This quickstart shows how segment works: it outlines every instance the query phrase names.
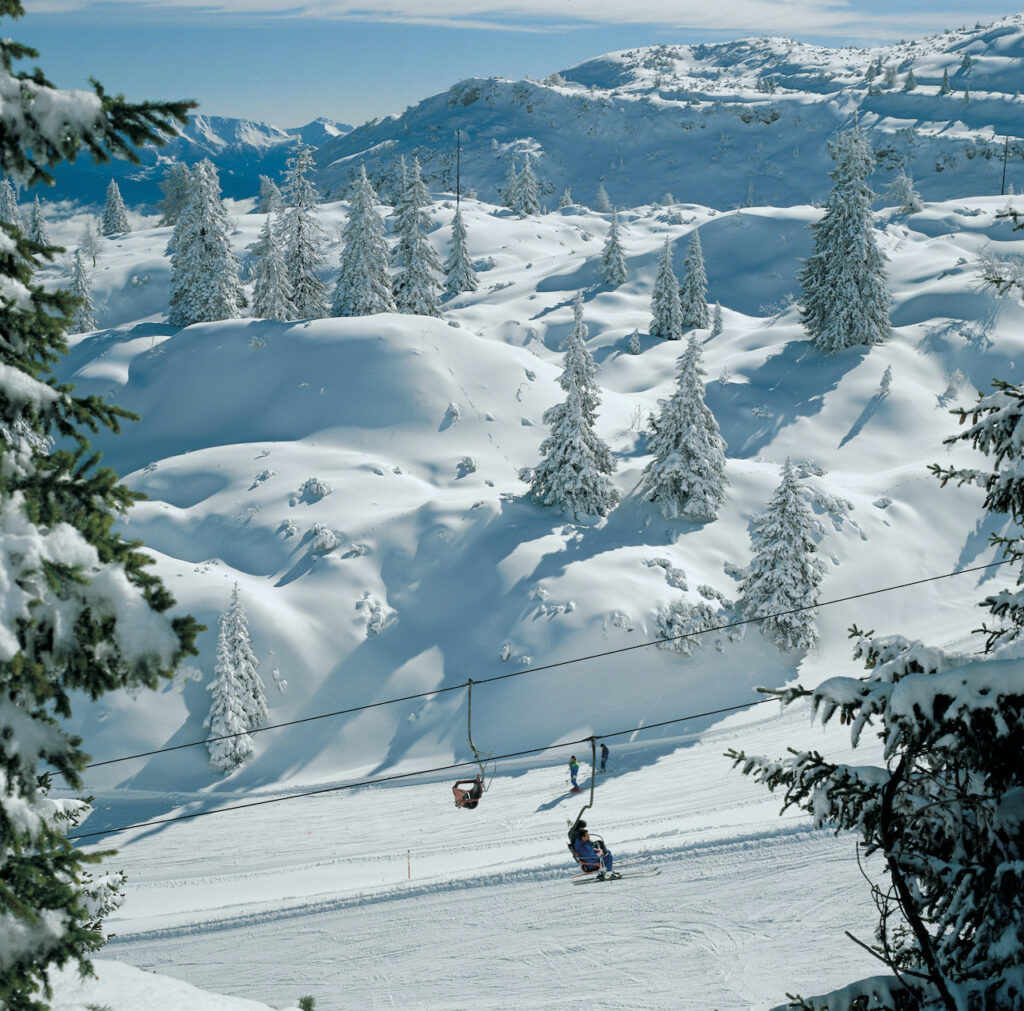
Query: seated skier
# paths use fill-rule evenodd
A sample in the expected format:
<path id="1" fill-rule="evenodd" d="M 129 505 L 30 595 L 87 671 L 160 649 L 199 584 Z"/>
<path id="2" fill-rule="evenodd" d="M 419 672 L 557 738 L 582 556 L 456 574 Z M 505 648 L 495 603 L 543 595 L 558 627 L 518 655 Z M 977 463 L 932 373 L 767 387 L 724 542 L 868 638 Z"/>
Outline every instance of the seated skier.
<path id="1" fill-rule="evenodd" d="M 460 788 L 462 784 L 471 781 L 459 781 L 453 787 L 453 792 L 456 806 L 474 809 L 478 804 L 483 792 L 483 782 L 479 776 L 472 783 L 469 790 L 464 790 Z"/>
<path id="2" fill-rule="evenodd" d="M 598 879 L 622 877 L 618 872 L 613 872 L 613 856 L 600 840 L 592 841 L 588 830 L 583 826 L 573 844 L 573 849 L 579 860 L 581 868 L 585 874 L 597 871 Z"/>

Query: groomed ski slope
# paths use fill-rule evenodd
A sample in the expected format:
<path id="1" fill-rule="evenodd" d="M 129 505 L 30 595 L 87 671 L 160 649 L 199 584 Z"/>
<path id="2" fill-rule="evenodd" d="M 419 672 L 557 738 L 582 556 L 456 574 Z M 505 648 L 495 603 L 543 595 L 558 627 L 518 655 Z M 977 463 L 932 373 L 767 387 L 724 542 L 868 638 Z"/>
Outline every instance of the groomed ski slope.
<path id="1" fill-rule="evenodd" d="M 732 769 L 722 753 L 729 745 L 782 754 L 787 744 L 826 746 L 839 758 L 851 757 L 844 731 L 812 729 L 803 706 L 780 713 L 773 702 L 668 749 L 613 742 L 610 773 L 598 777 L 594 810 L 586 815 L 621 860 L 646 852 L 663 868 L 660 877 L 572 887 L 565 825 L 589 796 L 588 765 L 581 772 L 582 796 L 567 795 L 567 753 L 501 768 L 476 812 L 455 809 L 448 779 L 303 799 L 126 834 L 118 860 L 131 878 L 128 902 L 107 924 L 118 935 L 101 954 L 217 991 L 282 1007 L 309 993 L 319 1008 L 684 1008 L 696 1011 L 770 1008 L 789 992 L 815 993 L 872 971 L 872 960 L 842 935 L 847 928 L 870 941 L 873 909 L 855 859 L 853 838 L 812 831 L 806 817 L 778 814 L 779 804 Z M 162 799 L 97 798 L 127 819 L 152 814 Z"/>

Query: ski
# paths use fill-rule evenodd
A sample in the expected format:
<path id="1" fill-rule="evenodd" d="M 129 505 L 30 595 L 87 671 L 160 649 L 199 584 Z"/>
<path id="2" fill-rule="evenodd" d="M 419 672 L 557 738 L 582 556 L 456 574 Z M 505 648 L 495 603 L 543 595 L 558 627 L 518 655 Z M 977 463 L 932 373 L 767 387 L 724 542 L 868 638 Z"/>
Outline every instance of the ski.
<path id="1" fill-rule="evenodd" d="M 582 877 L 577 877 L 572 879 L 573 885 L 582 885 L 587 883 L 599 881 L 603 883 L 618 880 L 625 880 L 633 878 L 641 878 L 652 877 L 660 875 L 660 867 L 655 866 L 649 868 L 621 871 L 619 878 L 614 878 L 606 877 L 602 879 L 597 878 L 596 874 L 592 874 Z"/>

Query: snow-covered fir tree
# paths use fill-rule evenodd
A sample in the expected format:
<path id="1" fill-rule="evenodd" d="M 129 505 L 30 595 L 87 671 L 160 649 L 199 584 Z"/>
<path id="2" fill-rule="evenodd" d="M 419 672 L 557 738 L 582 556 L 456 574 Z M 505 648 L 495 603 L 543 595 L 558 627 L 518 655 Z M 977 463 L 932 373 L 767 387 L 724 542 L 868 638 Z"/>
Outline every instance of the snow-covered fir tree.
<path id="1" fill-rule="evenodd" d="M 948 69 L 944 69 L 942 78 L 940 83 L 939 90 L 939 95 L 948 95 L 952 93 L 953 89 L 949 77 Z"/>
<path id="2" fill-rule="evenodd" d="M 184 327 L 196 323 L 239 317 L 244 298 L 239 277 L 239 264 L 229 242 L 230 222 L 222 200 L 217 169 L 207 158 L 193 167 L 191 192 L 171 237 L 172 265 L 168 319 L 173 326 Z"/>
<path id="3" fill-rule="evenodd" d="M 780 483 L 763 513 L 753 522 L 752 540 L 753 556 L 741 582 L 739 609 L 746 618 L 762 618 L 761 627 L 782 650 L 809 649 L 817 640 L 815 606 L 825 565 L 817 558 L 814 537 L 815 524 L 810 508 L 801 492 L 794 469 L 787 458 Z M 797 608 L 807 608 L 788 614 L 779 614 Z"/>
<path id="4" fill-rule="evenodd" d="M 721 306 L 720 302 L 716 301 L 712 315 L 710 338 L 718 337 L 723 332 L 723 322 Z"/>
<path id="5" fill-rule="evenodd" d="M 430 202 L 429 193 L 422 179 L 420 165 L 417 158 L 413 157 L 411 163 L 404 168 L 405 187 L 395 206 L 395 220 L 394 231 L 397 236 L 397 242 L 392 252 L 391 259 L 395 266 L 404 267 L 410 262 L 413 247 L 421 243 L 423 236 L 433 228 L 434 222 L 426 210 Z M 435 255 L 432 269 L 439 271 L 440 266 Z"/>
<path id="6" fill-rule="evenodd" d="M 387 267 L 388 257 L 384 222 L 376 207 L 377 197 L 366 174 L 365 167 L 361 165 L 359 178 L 354 187 L 351 199 L 348 219 L 342 233 L 343 247 L 340 260 L 341 270 L 332 295 L 332 315 L 346 317 L 396 311 L 390 277 Z"/>
<path id="7" fill-rule="evenodd" d="M 449 253 L 443 267 L 446 277 L 444 297 L 450 299 L 463 292 L 472 292 L 478 290 L 479 282 L 468 252 L 467 236 L 460 209 L 457 209 L 453 217 Z"/>
<path id="8" fill-rule="evenodd" d="M 88 957 L 103 944 L 101 879 L 87 880 L 100 855 L 79 850 L 67 837 L 69 808 L 85 811 L 82 802 L 49 799 L 39 777 L 47 770 L 61 774 L 64 788 L 80 790 L 87 757 L 73 729 L 73 705 L 116 688 L 135 690 L 155 686 L 193 646 L 196 627 L 192 619 L 168 617 L 173 600 L 150 568 L 151 559 L 113 532 L 134 498 L 110 470 L 98 468 L 88 447 L 94 429 L 116 429 L 125 412 L 95 396 L 80 398 L 54 381 L 52 369 L 66 351 L 65 335 L 74 306 L 68 290 L 48 291 L 34 280 L 39 255 L 24 238 L 0 231 L 0 290 L 19 296 L 0 298 L 0 595 L 0 880 L 0 1002 L 13 1011 L 43 1011 L 50 1006 L 47 972 L 72 960 L 89 970 Z M 48 167 L 83 150 L 137 156 L 134 149 L 186 118 L 187 104 L 132 106 L 119 96 L 53 89 L 40 74 L 15 77 L 14 63 L 37 53 L 9 39 L 7 25 L 0 35 L 0 94 L 18 99 L 5 105 L 0 140 L 0 163 L 17 183 L 53 182 Z M 4 17 L 23 15 L 21 4 L 5 0 L 0 10 Z"/>
<path id="9" fill-rule="evenodd" d="M 684 273 L 680 289 L 680 306 L 684 328 L 704 328 L 710 324 L 710 316 L 707 303 L 707 281 L 699 230 L 694 230 L 688 246 L 686 257 L 684 261 Z"/>
<path id="10" fill-rule="evenodd" d="M 88 278 L 80 249 L 75 251 L 73 263 L 71 293 L 79 302 L 74 310 L 69 331 L 71 333 L 82 333 L 96 329 L 95 306 L 93 302 Z"/>
<path id="11" fill-rule="evenodd" d="M 516 179 L 512 200 L 512 208 L 519 216 L 524 217 L 539 214 L 542 208 L 540 203 L 537 178 L 533 170 L 529 152 L 525 152 L 523 166 Z"/>
<path id="12" fill-rule="evenodd" d="M 202 726 L 210 729 L 210 738 L 207 743 L 211 766 L 216 770 L 226 774 L 237 768 L 252 754 L 253 744 L 248 732 L 250 727 L 243 687 L 235 667 L 226 629 L 225 615 L 220 620 L 213 681 L 206 687 L 211 693 L 211 708 Z"/>
<path id="13" fill-rule="evenodd" d="M 175 226 L 187 202 L 191 189 L 192 183 L 191 172 L 186 164 L 179 162 L 174 162 L 167 169 L 161 181 L 160 186 L 163 196 L 160 203 L 161 215 L 159 222 L 160 226 Z"/>
<path id="14" fill-rule="evenodd" d="M 21 229 L 22 223 L 15 191 L 9 179 L 5 178 L 0 183 L 0 223 L 5 223 Z"/>
<path id="15" fill-rule="evenodd" d="M 265 724 L 269 717 L 263 682 L 258 672 L 259 662 L 253 652 L 247 614 L 241 599 L 239 586 L 235 582 L 229 607 L 223 616 L 222 625 L 233 670 L 241 691 L 241 703 L 246 716 L 248 729 L 255 729 Z"/>
<path id="16" fill-rule="evenodd" d="M 112 178 L 107 188 L 104 209 L 101 224 L 102 235 L 108 236 L 124 234 L 130 231 L 126 207 L 118 186 Z"/>
<path id="17" fill-rule="evenodd" d="M 257 242 L 257 251 L 253 272 L 254 282 L 253 317 L 283 321 L 299 318 L 296 309 L 291 300 L 291 287 L 279 245 L 279 241 L 272 214 L 269 214 Z"/>
<path id="18" fill-rule="evenodd" d="M 96 229 L 95 220 L 90 216 L 86 220 L 78 239 L 78 248 L 83 256 L 91 260 L 91 266 L 96 267 L 98 257 L 102 250 L 102 243 Z"/>
<path id="19" fill-rule="evenodd" d="M 280 189 L 272 179 L 264 174 L 259 174 L 259 190 L 256 209 L 258 213 L 267 214 L 279 214 L 284 208 L 284 198 Z"/>
<path id="20" fill-rule="evenodd" d="M 903 91 L 908 92 L 914 90 L 917 86 L 916 78 L 911 67 L 908 71 L 905 81 Z"/>
<path id="21" fill-rule="evenodd" d="M 566 187 L 559 200 L 558 206 L 560 209 L 572 206 L 575 204 L 573 198 L 570 187 Z"/>
<path id="22" fill-rule="evenodd" d="M 638 355 L 642 353 L 642 348 L 638 329 L 634 329 L 634 331 L 630 334 L 628 344 L 628 350 L 631 355 Z"/>
<path id="23" fill-rule="evenodd" d="M 33 242 L 46 246 L 51 244 L 40 201 L 37 195 L 30 210 L 26 229 L 27 237 Z"/>
<path id="24" fill-rule="evenodd" d="M 613 206 L 606 190 L 603 184 L 599 184 L 595 199 L 595 210 L 601 213 L 608 213 L 613 211 Z"/>
<path id="25" fill-rule="evenodd" d="M 397 217 L 396 228 L 398 239 L 394 252 L 394 260 L 401 268 L 392 283 L 396 307 L 400 313 L 439 316 L 439 283 L 436 275 L 442 268 L 426 234 L 434 223 L 425 209 L 429 201 L 429 194 L 422 180 L 418 160 L 414 157 L 408 167 L 406 187 L 400 203 L 396 208 Z"/>
<path id="26" fill-rule="evenodd" d="M 624 253 L 619 236 L 618 221 L 618 214 L 614 213 L 606 242 L 602 250 L 601 263 L 601 274 L 603 282 L 611 287 L 618 287 L 628 279 L 628 273 Z"/>
<path id="27" fill-rule="evenodd" d="M 319 319 L 328 314 L 328 291 L 319 274 L 327 262 L 322 249 L 327 235 L 316 214 L 319 196 L 311 177 L 314 170 L 313 148 L 299 143 L 294 156 L 287 160 L 285 178 L 285 196 L 289 205 L 284 228 L 287 240 L 284 256 L 291 293 L 291 301 L 298 319 Z"/>
<path id="28" fill-rule="evenodd" d="M 659 401 L 659 414 L 653 422 L 653 434 L 648 445 L 652 458 L 643 470 L 643 484 L 647 497 L 658 505 L 665 517 L 709 521 L 715 519 L 725 497 L 726 475 L 725 444 L 715 417 L 705 401 L 705 385 L 701 346 L 695 335 L 691 334 L 686 351 L 680 357 L 675 390 L 669 399 Z"/>
<path id="29" fill-rule="evenodd" d="M 518 178 L 515 166 L 514 159 L 509 164 L 504 181 L 500 189 L 503 205 L 511 210 L 515 210 L 515 202 L 518 186 Z"/>
<path id="30" fill-rule="evenodd" d="M 615 470 L 615 460 L 608 447 L 597 435 L 594 429 L 600 397 L 594 360 L 585 343 L 589 331 L 583 321 L 583 293 L 578 293 L 573 303 L 574 325 L 564 344 L 563 371 L 558 383 L 566 394 L 566 401 L 544 411 L 543 422 L 552 430 L 540 447 L 542 459 L 532 472 L 530 480 L 532 494 L 541 505 L 559 507 L 577 521 L 605 515 L 618 503 L 619 495 L 609 477 Z"/>
<path id="31" fill-rule="evenodd" d="M 799 273 L 801 317 L 806 330 L 820 351 L 833 352 L 852 346 L 880 343 L 889 336 L 889 296 L 885 266 L 886 258 L 879 248 L 874 233 L 871 205 L 875 197 L 865 181 L 873 168 L 873 154 L 864 130 L 856 126 L 840 134 L 830 150 L 836 164 L 831 174 L 833 185 L 822 218 L 810 225 L 815 248 Z"/>
<path id="32" fill-rule="evenodd" d="M 887 191 L 887 197 L 890 203 L 898 208 L 899 213 L 910 214 L 919 212 L 924 208 L 920 196 L 914 188 L 912 176 L 902 167 L 894 178 Z"/>
<path id="33" fill-rule="evenodd" d="M 880 381 L 878 396 L 885 397 L 890 393 L 893 376 L 892 368 L 891 364 L 886 366 L 885 370 Z"/>
<path id="34" fill-rule="evenodd" d="M 1024 1010 L 1021 970 L 1024 958 L 1024 847 L 1019 800 L 1024 793 L 1024 666 L 1021 662 L 1021 573 L 1014 588 L 990 595 L 984 602 L 1007 635 L 991 628 L 985 656 L 952 653 L 897 635 L 880 636 L 853 628 L 854 658 L 863 661 L 867 675 L 829 677 L 812 690 L 799 686 L 772 692 L 786 705 L 806 699 L 822 724 L 837 716 L 848 725 L 855 748 L 867 730 L 877 735 L 882 762 L 830 760 L 816 750 L 800 750 L 781 760 L 730 753 L 744 772 L 785 795 L 785 804 L 810 812 L 817 827 L 860 834 L 866 856 L 877 855 L 887 880 L 871 885 L 879 917 L 872 948 L 891 973 L 857 981 L 837 991 L 790 1005 L 804 1008 L 849 1007 L 912 1008 L 918 1011 Z M 976 483 L 986 490 L 986 508 L 1012 519 L 1015 532 L 1004 544 L 1013 563 L 1022 561 L 1019 533 L 1024 517 L 1024 473 L 1019 433 L 1024 423 L 1024 389 L 999 383 L 995 392 L 959 414 L 970 427 L 947 442 L 963 439 L 993 458 L 990 470 L 933 467 L 941 480 Z"/>
<path id="35" fill-rule="evenodd" d="M 649 331 L 652 336 L 670 340 L 681 340 L 684 330 L 679 292 L 679 283 L 673 269 L 673 258 L 670 240 L 666 238 L 662 254 L 659 261 L 651 301 L 652 318 Z"/>
<path id="36" fill-rule="evenodd" d="M 419 231 L 419 239 L 411 245 L 406 254 L 407 264 L 393 277 L 393 295 L 397 311 L 406 314 L 440 317 L 440 284 L 434 272 L 437 258 L 425 234 Z"/>

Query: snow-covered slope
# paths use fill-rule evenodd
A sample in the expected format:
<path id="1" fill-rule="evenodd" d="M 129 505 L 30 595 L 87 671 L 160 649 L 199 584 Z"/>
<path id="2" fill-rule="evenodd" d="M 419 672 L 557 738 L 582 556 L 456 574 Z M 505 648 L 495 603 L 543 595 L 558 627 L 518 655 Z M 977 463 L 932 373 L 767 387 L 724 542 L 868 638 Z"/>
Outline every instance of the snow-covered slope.
<path id="1" fill-rule="evenodd" d="M 814 208 L 751 208 L 724 215 L 695 205 L 666 211 L 642 207 L 619 216 L 632 279 L 614 292 L 596 285 L 596 263 L 609 218 L 577 209 L 520 221 L 472 200 L 463 204 L 472 254 L 487 263 L 479 293 L 457 299 L 444 320 L 393 316 L 283 324 L 245 320 L 174 329 L 160 321 L 166 305 L 166 228 L 132 233 L 109 244 L 94 279 L 104 330 L 76 340 L 62 376 L 141 415 L 122 435 L 97 438 L 107 461 L 150 499 L 133 509 L 125 530 L 151 547 L 175 596 L 212 629 L 201 638 L 200 681 L 181 680 L 157 696 L 106 698 L 77 710 L 76 723 L 98 759 L 203 737 L 216 619 L 237 579 L 252 619 L 257 652 L 290 683 L 272 699 L 275 722 L 655 639 L 657 610 L 683 594 L 692 603 L 735 598 L 737 569 L 749 559 L 748 526 L 775 487 L 785 457 L 797 460 L 822 525 L 825 599 L 965 566 L 992 556 L 977 491 L 938 488 L 925 465 L 946 455 L 940 440 L 954 429 L 945 409 L 1012 371 L 1024 340 L 1020 306 L 981 291 L 974 262 L 983 247 L 1020 252 L 1021 235 L 994 217 L 1006 202 L 991 198 L 935 204 L 908 219 L 882 217 L 882 245 L 891 259 L 894 336 L 888 344 L 824 358 L 808 345 L 789 300 Z M 782 654 L 753 630 L 719 654 L 710 643 L 687 658 L 657 648 L 508 680 L 486 690 L 474 707 L 474 730 L 490 751 L 505 751 L 750 700 L 753 686 L 849 669 L 846 629 L 852 623 L 953 642 L 976 626 L 977 579 L 970 577 L 820 612 L 821 646 L 806 657 Z M 708 395 L 728 445 L 730 489 L 720 520 L 707 525 L 667 521 L 635 490 L 644 463 L 646 418 L 672 387 L 679 345 L 641 337 L 641 355 L 626 352 L 631 331 L 646 331 L 655 260 L 666 235 L 674 237 L 680 262 L 687 234 L 700 224 L 713 298 L 723 302 L 724 333 L 705 342 Z M 425 702 L 263 735 L 253 761 L 228 779 L 231 790 L 445 761 L 465 754 L 465 698 L 459 691 Z M 570 327 L 572 294 L 585 288 L 585 316 L 603 390 L 599 430 L 618 456 L 622 505 L 598 526 L 578 525 L 529 501 L 517 473 L 537 461 L 544 409 L 558 401 L 559 345 Z M 103 770 L 96 783 L 141 788 L 221 789 L 200 748 Z M 237 216 L 239 248 L 256 237 L 262 217 Z M 438 204 L 435 243 L 442 245 L 453 208 Z M 346 207 L 324 207 L 324 222 L 335 235 Z M 303 489 L 311 477 L 333 489 L 321 498 Z M 895 376 L 888 396 L 878 386 L 888 366 Z"/>
<path id="2" fill-rule="evenodd" d="M 322 146 L 318 156 L 325 191 L 341 194 L 362 162 L 386 191 L 398 155 L 417 155 L 435 188 L 452 190 L 455 184 L 454 131 L 462 130 L 462 185 L 495 202 L 511 160 L 530 150 L 549 208 L 567 186 L 576 198 L 593 207 L 601 184 L 615 205 L 627 207 L 662 199 L 667 190 L 676 198 L 724 209 L 743 204 L 784 204 L 822 200 L 828 189 L 828 140 L 856 116 L 871 133 L 880 172 L 875 188 L 883 187 L 901 166 L 911 172 L 925 198 L 936 200 L 999 191 L 1004 137 L 1009 136 L 1015 161 L 1010 172 L 1019 190 L 1024 114 L 1017 85 L 1024 77 L 1024 15 L 1016 14 L 986 25 L 876 49 L 832 49 L 775 38 L 749 39 L 731 43 L 646 47 L 595 58 L 541 82 L 493 78 L 465 80 L 395 116 L 371 123 Z M 869 84 L 864 75 L 877 62 L 896 71 L 896 83 L 887 85 L 884 71 Z M 943 70 L 948 71 L 952 93 L 940 94 Z M 903 91 L 911 68 L 918 86 Z"/>
<path id="3" fill-rule="evenodd" d="M 224 194 L 237 199 L 252 196 L 258 191 L 260 173 L 278 180 L 297 138 L 314 147 L 343 135 L 352 127 L 323 118 L 297 128 L 285 129 L 265 123 L 199 113 L 192 116 L 176 137 L 161 148 L 143 148 L 138 151 L 142 163 L 136 166 L 120 160 L 97 165 L 84 155 L 72 164 L 63 164 L 54 170 L 56 186 L 43 194 L 44 199 L 76 201 L 85 204 L 102 204 L 106 188 L 111 178 L 116 179 L 123 196 L 130 206 L 155 205 L 162 197 L 159 185 L 169 164 L 176 161 L 191 165 L 207 157 L 217 166 Z"/>
<path id="4" fill-rule="evenodd" d="M 447 688 L 444 693 L 257 734 L 253 759 L 227 778 L 212 772 L 203 746 L 91 769 L 86 780 L 97 807 L 83 829 L 91 831 L 468 760 L 466 679 L 521 674 L 473 689 L 473 740 L 491 753 L 558 747 L 499 765 L 479 811 L 454 809 L 448 773 L 98 837 L 119 846 L 130 889 L 106 955 L 242 998 L 283 1006 L 310 992 L 321 1007 L 612 1007 L 768 1009 L 789 992 L 818 993 L 876 968 L 842 933 L 870 938 L 874 912 L 849 839 L 820 836 L 728 766 L 727 747 L 780 755 L 790 743 L 851 760 L 847 728 L 808 730 L 806 711 L 764 707 L 645 730 L 635 729 L 756 699 L 754 687 L 855 672 L 846 631 L 852 623 L 969 651 L 979 649 L 977 600 L 1009 580 L 996 569 L 821 608 L 814 651 L 784 654 L 752 627 L 741 640 L 705 638 L 687 655 L 642 644 L 658 637 L 657 611 L 680 598 L 730 617 L 751 528 L 791 456 L 816 514 L 824 601 L 992 561 L 1003 518 L 985 516 L 977 489 L 939 487 L 926 465 L 975 457 L 941 442 L 957 428 L 947 411 L 999 376 L 1014 379 L 1024 343 L 1024 307 L 983 287 L 976 261 L 983 252 L 1024 256 L 1024 235 L 998 216 L 1013 198 L 978 196 L 967 166 L 991 166 L 978 156 L 917 180 L 928 202 L 910 217 L 882 210 L 875 221 L 889 264 L 893 333 L 887 344 L 822 357 L 805 339 L 792 298 L 817 209 L 805 200 L 828 189 L 823 140 L 843 119 L 853 89 L 815 94 L 813 62 L 860 74 L 873 54 L 795 48 L 770 40 L 731 47 L 735 91 L 764 57 L 794 96 L 777 121 L 745 123 L 736 110 L 780 98 L 747 86 L 741 101 L 654 99 L 644 82 L 650 53 L 621 54 L 575 68 L 582 85 L 502 84 L 428 100 L 406 119 L 413 138 L 470 116 L 491 116 L 500 141 L 465 147 L 471 181 L 504 176 L 503 154 L 532 136 L 543 173 L 558 149 L 573 189 L 600 181 L 594 148 L 572 147 L 577 136 L 618 151 L 655 195 L 714 186 L 708 204 L 636 205 L 618 214 L 630 279 L 614 291 L 599 284 L 598 260 L 611 218 L 577 205 L 524 220 L 472 197 L 461 202 L 481 289 L 445 305 L 444 319 L 392 315 L 292 323 L 240 319 L 176 330 L 166 324 L 169 232 L 135 212 L 133 233 L 107 241 L 91 280 L 102 329 L 73 339 L 59 376 L 140 414 L 141 420 L 95 442 L 130 486 L 146 494 L 122 526 L 146 544 L 179 604 L 206 624 L 198 657 L 159 692 L 75 700 L 73 726 L 98 761 L 203 738 L 217 622 L 238 582 L 276 723 Z M 702 333 L 709 401 L 728 444 L 728 500 L 713 524 L 667 521 L 639 493 L 649 415 L 671 390 L 681 346 L 647 336 L 655 262 L 669 236 L 680 272 L 688 238 L 698 226 L 723 333 Z M 579 525 L 530 501 L 519 471 L 537 462 L 545 409 L 559 401 L 560 351 L 579 289 L 603 396 L 597 427 L 616 455 L 621 503 L 603 522 Z M 616 891 L 569 885 L 564 826 L 583 800 L 565 796 L 565 762 L 589 735 L 618 733 L 591 818 L 621 858 L 650 853 L 663 874 Z M 929 41 L 931 60 L 980 43 L 971 75 L 1015 54 L 1020 25 L 1014 21 Z M 696 47 L 666 58 L 661 73 L 694 80 L 724 63 L 723 47 Z M 248 200 L 231 203 L 235 249 L 243 258 L 265 222 Z M 331 240 L 325 281 L 333 282 L 346 203 L 319 209 Z M 441 194 L 431 208 L 434 246 L 443 253 L 455 207 Z M 83 223 L 80 213 L 53 223 L 54 238 L 73 247 Z M 752 180 L 755 205 L 726 211 L 726 195 Z M 390 153 L 413 153 L 398 121 L 367 129 L 396 132 Z M 521 132 L 540 115 L 531 95 L 548 103 L 549 133 Z M 687 115 L 733 123 L 721 130 L 678 127 Z M 77 998 L 64 982 L 61 997 L 118 1005 L 101 989 Z M 50 284 L 68 283 L 67 261 L 43 271 Z M 644 154 L 664 147 L 676 165 Z"/>

